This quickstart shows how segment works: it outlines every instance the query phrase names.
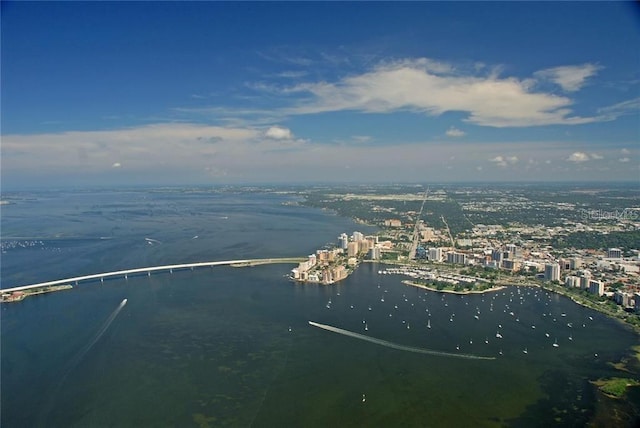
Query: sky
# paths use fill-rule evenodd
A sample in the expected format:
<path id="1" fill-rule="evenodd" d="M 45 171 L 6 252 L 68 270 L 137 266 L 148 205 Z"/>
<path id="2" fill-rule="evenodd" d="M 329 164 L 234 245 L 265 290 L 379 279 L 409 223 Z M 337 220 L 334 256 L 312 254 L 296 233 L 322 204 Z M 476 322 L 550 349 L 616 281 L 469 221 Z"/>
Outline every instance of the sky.
<path id="1" fill-rule="evenodd" d="M 640 181 L 640 8 L 633 3 L 607 2 L 157 2 L 1 2 L 1 183 L 2 189 L 75 185 L 293 184 L 342 182 L 387 183 L 557 181 Z"/>

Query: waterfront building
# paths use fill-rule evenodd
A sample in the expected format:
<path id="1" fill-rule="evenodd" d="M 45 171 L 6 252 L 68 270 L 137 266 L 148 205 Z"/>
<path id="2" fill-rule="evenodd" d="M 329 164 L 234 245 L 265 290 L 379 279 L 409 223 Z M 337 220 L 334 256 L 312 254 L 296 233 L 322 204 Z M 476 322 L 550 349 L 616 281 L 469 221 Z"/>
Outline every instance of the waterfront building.
<path id="1" fill-rule="evenodd" d="M 624 308 L 631 307 L 633 302 L 633 295 L 630 293 L 625 291 L 617 290 L 614 294 L 613 299 L 616 303 L 624 307 Z"/>
<path id="2" fill-rule="evenodd" d="M 451 251 L 447 253 L 447 263 L 460 264 L 466 264 L 467 262 L 467 255 L 463 253 L 460 253 Z"/>
<path id="3" fill-rule="evenodd" d="M 340 248 L 346 251 L 349 240 L 348 236 L 346 233 L 342 233 L 339 237 L 339 248 Z"/>
<path id="4" fill-rule="evenodd" d="M 387 227 L 401 227 L 402 225 L 401 221 L 398 219 L 389 219 L 384 221 L 384 225 Z"/>
<path id="5" fill-rule="evenodd" d="M 565 286 L 572 288 L 580 288 L 580 278 L 576 276 L 567 276 L 565 279 Z"/>
<path id="6" fill-rule="evenodd" d="M 347 250 L 347 256 L 350 257 L 356 257 L 358 253 L 359 249 L 359 245 L 357 241 L 352 241 L 348 243 Z"/>
<path id="7" fill-rule="evenodd" d="M 559 281 L 560 279 L 560 265 L 557 263 L 549 263 L 545 265 L 544 278 L 547 281 Z"/>
<path id="8" fill-rule="evenodd" d="M 580 288 L 584 290 L 588 289 L 589 282 L 591 279 L 591 272 L 588 270 L 583 270 L 580 276 Z"/>
<path id="9" fill-rule="evenodd" d="M 368 259 L 371 260 L 379 260 L 381 257 L 381 250 L 379 247 L 375 247 L 368 250 Z"/>
<path id="10" fill-rule="evenodd" d="M 589 283 L 589 293 L 601 296 L 604 294 L 604 284 L 600 281 L 594 280 L 590 280 Z"/>
<path id="11" fill-rule="evenodd" d="M 364 234 L 360 233 L 362 232 L 355 231 L 352 235 L 352 240 L 356 242 L 363 241 L 364 239 Z"/>
<path id="12" fill-rule="evenodd" d="M 440 248 L 429 248 L 428 253 L 428 260 L 438 262 L 442 261 L 442 249 Z"/>

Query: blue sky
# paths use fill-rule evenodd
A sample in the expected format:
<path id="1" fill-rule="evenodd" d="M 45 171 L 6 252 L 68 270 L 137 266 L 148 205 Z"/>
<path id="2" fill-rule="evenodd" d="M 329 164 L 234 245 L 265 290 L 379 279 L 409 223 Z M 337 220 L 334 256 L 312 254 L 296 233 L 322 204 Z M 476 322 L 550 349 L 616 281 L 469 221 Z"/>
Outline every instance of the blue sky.
<path id="1" fill-rule="evenodd" d="M 640 176 L 640 10 L 631 3 L 518 2 L 296 3 L 196 2 L 2 3 L 2 186 L 56 186 L 68 184 L 204 184 L 237 183 L 512 181 L 563 180 L 637 180 Z"/>

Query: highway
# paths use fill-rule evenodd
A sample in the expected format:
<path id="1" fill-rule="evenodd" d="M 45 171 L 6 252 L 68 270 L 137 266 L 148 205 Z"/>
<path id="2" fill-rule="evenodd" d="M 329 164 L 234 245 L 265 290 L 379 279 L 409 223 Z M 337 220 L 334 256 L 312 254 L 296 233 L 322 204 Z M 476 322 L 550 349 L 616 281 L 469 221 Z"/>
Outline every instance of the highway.
<path id="1" fill-rule="evenodd" d="M 215 261 L 191 263 L 146 267 L 107 272 L 74 277 L 27 285 L 2 289 L 0 289 L 0 293 L 6 293 L 56 285 L 77 283 L 81 281 L 85 281 L 98 279 L 102 281 L 107 278 L 116 277 L 123 277 L 126 279 L 128 275 L 144 273 L 150 276 L 152 272 L 167 271 L 172 272 L 176 270 L 218 266 L 226 265 L 249 266 L 261 264 L 282 263 L 289 263 L 294 264 L 306 260 L 306 258 L 297 258 L 276 258 Z"/>

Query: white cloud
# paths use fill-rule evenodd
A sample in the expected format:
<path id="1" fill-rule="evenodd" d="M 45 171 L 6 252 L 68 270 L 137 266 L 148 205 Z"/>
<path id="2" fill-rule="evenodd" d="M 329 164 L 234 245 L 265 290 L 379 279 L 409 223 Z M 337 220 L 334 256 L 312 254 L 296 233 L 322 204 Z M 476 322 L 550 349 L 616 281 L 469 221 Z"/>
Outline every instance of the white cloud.
<path id="1" fill-rule="evenodd" d="M 495 157 L 488 160 L 494 163 L 498 166 L 502 167 L 506 167 L 508 165 L 512 165 L 516 164 L 519 160 L 520 159 L 516 156 L 505 156 L 499 155 Z"/>
<path id="2" fill-rule="evenodd" d="M 293 135 L 290 129 L 278 126 L 272 126 L 266 130 L 265 135 L 268 138 L 279 140 L 287 139 L 292 139 Z"/>
<path id="3" fill-rule="evenodd" d="M 595 75 L 601 68 L 600 66 L 593 64 L 587 63 L 580 65 L 555 67 L 539 71 L 533 74 L 535 77 L 549 80 L 558 85 L 564 90 L 568 92 L 573 92 L 582 88 L 586 82 L 588 78 Z"/>
<path id="4" fill-rule="evenodd" d="M 601 155 L 596 153 L 591 153 L 590 156 L 591 159 L 596 160 L 600 160 L 604 159 L 604 156 Z"/>
<path id="5" fill-rule="evenodd" d="M 365 143 L 371 141 L 372 138 L 370 136 L 360 135 L 355 135 L 351 137 L 353 140 L 359 143 Z"/>
<path id="6" fill-rule="evenodd" d="M 619 162 L 625 163 L 630 161 L 630 158 L 628 157 L 624 157 L 622 158 L 618 158 Z"/>
<path id="7" fill-rule="evenodd" d="M 605 120 L 613 120 L 621 116 L 628 115 L 637 115 L 640 110 L 640 97 L 628 100 L 609 106 L 598 109 L 598 114 Z"/>
<path id="8" fill-rule="evenodd" d="M 119 168 L 121 167 L 121 163 L 117 162 L 116 162 L 112 164 L 112 168 Z"/>
<path id="9" fill-rule="evenodd" d="M 297 94 L 305 98 L 296 105 L 283 111 L 289 114 L 308 114 L 334 111 L 351 110 L 373 113 L 385 113 L 402 110 L 408 110 L 434 116 L 453 111 L 467 112 L 467 121 L 478 125 L 497 127 L 517 127 L 556 124 L 580 124 L 601 120 L 600 118 L 573 116 L 569 107 L 574 102 L 569 98 L 541 92 L 532 92 L 532 79 L 521 80 L 511 77 L 502 78 L 496 73 L 480 76 L 455 70 L 450 65 L 423 58 L 419 59 L 409 59 L 380 64 L 370 71 L 346 77 L 335 83 L 327 82 L 305 83 L 278 90 L 283 94 Z"/>
<path id="10" fill-rule="evenodd" d="M 566 160 L 571 162 L 580 163 L 588 161 L 590 159 L 588 154 L 581 152 L 573 152 Z"/>
<path id="11" fill-rule="evenodd" d="M 624 155 L 626 155 L 630 154 L 630 151 L 628 149 L 624 148 L 620 150 L 620 153 Z"/>
<path id="12" fill-rule="evenodd" d="M 446 135 L 450 137 L 461 137 L 467 134 L 463 131 L 452 126 L 446 131 Z"/>

